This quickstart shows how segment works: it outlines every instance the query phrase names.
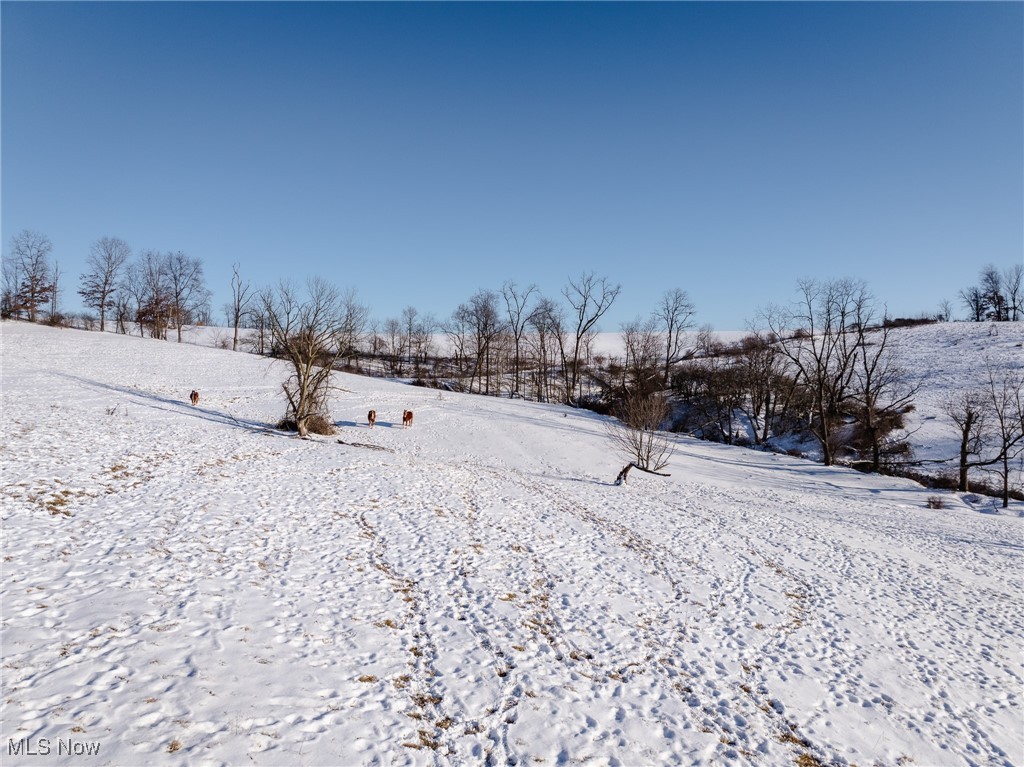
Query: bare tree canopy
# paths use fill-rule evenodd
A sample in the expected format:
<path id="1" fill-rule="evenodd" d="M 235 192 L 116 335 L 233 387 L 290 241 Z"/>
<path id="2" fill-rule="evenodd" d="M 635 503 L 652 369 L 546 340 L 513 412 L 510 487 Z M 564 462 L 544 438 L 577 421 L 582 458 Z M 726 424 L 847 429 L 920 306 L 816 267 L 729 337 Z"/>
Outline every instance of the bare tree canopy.
<path id="1" fill-rule="evenodd" d="M 610 308 L 621 291 L 621 285 L 611 284 L 606 277 L 597 278 L 592 272 L 583 274 L 576 280 L 571 279 L 562 292 L 571 310 L 573 334 L 571 354 L 566 361 L 566 397 L 569 405 L 579 400 L 577 391 L 581 382 L 583 355 L 591 334 L 595 331 L 596 324 Z"/>
<path id="2" fill-rule="evenodd" d="M 653 315 L 660 324 L 664 337 L 664 347 L 665 351 L 663 377 L 663 385 L 669 385 L 671 367 L 683 358 L 683 342 L 685 338 L 685 332 L 693 327 L 693 320 L 696 310 L 685 291 L 675 287 L 664 294 Z"/>
<path id="3" fill-rule="evenodd" d="M 311 431 L 330 431 L 328 404 L 333 365 L 349 350 L 347 339 L 353 329 L 353 321 L 358 319 L 353 293 L 351 301 L 335 286 L 320 278 L 313 278 L 307 281 L 304 294 L 291 283 L 283 282 L 275 289 L 266 289 L 259 294 L 260 309 L 271 335 L 274 355 L 284 359 L 291 367 L 291 374 L 282 386 L 288 403 L 286 420 L 293 422 L 300 436 L 304 437 Z"/>
<path id="4" fill-rule="evenodd" d="M 205 285 L 202 263 L 198 258 L 190 257 L 180 251 L 164 255 L 170 306 L 170 313 L 175 322 L 178 342 L 182 343 L 182 326 L 190 323 L 209 299 L 209 293 Z"/>
<path id="5" fill-rule="evenodd" d="M 36 322 L 38 310 L 49 302 L 54 288 L 52 270 L 49 261 L 53 246 L 49 238 L 42 234 L 29 230 L 24 230 L 12 238 L 11 249 L 11 258 L 15 266 L 16 278 L 14 304 L 15 313 L 24 310 L 27 314 L 29 321 Z"/>
<path id="6" fill-rule="evenodd" d="M 857 316 L 872 299 L 863 281 L 844 279 L 827 282 L 805 279 L 798 282 L 799 299 L 791 308 L 769 308 L 765 317 L 769 328 L 778 339 L 779 347 L 793 366 L 801 383 L 806 386 L 812 397 L 814 417 L 810 428 L 821 446 L 825 465 L 833 465 L 836 457 L 836 438 L 845 402 L 851 394 L 851 383 L 854 377 L 858 340 L 854 333 Z"/>
<path id="7" fill-rule="evenodd" d="M 661 393 L 645 394 L 633 392 L 628 394 L 618 409 L 618 420 L 609 422 L 608 435 L 612 442 L 631 463 L 641 470 L 656 473 L 666 467 L 674 451 L 673 437 L 660 429 L 670 413 L 669 399 Z M 624 481 L 628 466 L 619 476 Z"/>
<path id="8" fill-rule="evenodd" d="M 239 341 L 239 329 L 243 319 L 249 313 L 253 300 L 250 283 L 242 278 L 239 264 L 235 263 L 232 268 L 231 289 L 231 301 L 226 307 L 228 318 L 233 328 L 233 334 L 232 351 L 238 351 Z"/>
<path id="9" fill-rule="evenodd" d="M 100 332 L 105 332 L 106 311 L 115 306 L 114 295 L 121 270 L 131 256 L 130 246 L 121 239 L 110 237 L 103 237 L 92 244 L 87 261 L 87 271 L 81 275 L 81 286 L 78 292 L 81 296 L 85 305 L 99 311 L 100 319 Z"/>
<path id="10" fill-rule="evenodd" d="M 527 309 L 531 296 L 537 292 L 537 285 L 531 284 L 524 289 L 519 289 L 513 281 L 506 281 L 502 287 L 502 295 L 506 308 L 508 328 L 512 336 L 514 349 L 512 374 L 513 378 L 512 392 L 515 397 L 520 394 L 522 359 L 522 343 L 526 328 L 530 318 L 530 313 Z"/>

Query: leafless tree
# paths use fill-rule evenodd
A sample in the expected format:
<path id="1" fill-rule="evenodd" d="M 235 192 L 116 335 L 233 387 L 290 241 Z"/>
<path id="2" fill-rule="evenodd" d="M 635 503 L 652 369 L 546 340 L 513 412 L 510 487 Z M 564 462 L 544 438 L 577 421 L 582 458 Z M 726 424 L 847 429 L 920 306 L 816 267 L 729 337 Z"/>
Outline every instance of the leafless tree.
<path id="1" fill-rule="evenodd" d="M 115 301 L 114 296 L 121 271 L 131 255 L 130 247 L 121 239 L 110 237 L 103 237 L 92 244 L 87 261 L 88 270 L 81 275 L 81 286 L 78 292 L 86 306 L 98 310 L 100 319 L 100 332 L 105 332 L 105 320 L 107 310 L 113 308 Z"/>
<path id="2" fill-rule="evenodd" d="M 621 286 L 612 284 L 604 277 L 598 278 L 592 273 L 585 273 L 575 280 L 571 279 L 562 292 L 571 310 L 571 321 L 572 335 L 569 353 L 563 364 L 566 369 L 566 396 L 568 405 L 578 401 L 582 379 L 582 367 L 591 335 L 595 332 L 596 324 L 609 309 L 621 291 Z"/>
<path id="3" fill-rule="evenodd" d="M 644 394 L 634 392 L 627 395 L 617 411 L 618 421 L 609 422 L 608 434 L 612 442 L 630 462 L 619 475 L 619 480 L 624 481 L 630 465 L 648 472 L 657 473 L 667 466 L 674 451 L 673 437 L 661 429 L 670 412 L 669 400 L 663 393 Z"/>
<path id="4" fill-rule="evenodd" d="M 951 302 L 947 299 L 943 299 L 939 304 L 939 310 L 936 318 L 941 322 L 950 322 L 952 318 L 953 306 Z"/>
<path id="5" fill-rule="evenodd" d="M 1024 369 L 998 369 L 991 363 L 987 363 L 986 403 L 990 414 L 989 420 L 995 454 L 990 462 L 994 467 L 1001 481 L 1003 508 L 1008 507 L 1011 478 L 1011 466 L 1024 452 Z"/>
<path id="6" fill-rule="evenodd" d="M 736 364 L 741 368 L 740 381 L 745 394 L 740 399 L 739 408 L 747 417 L 751 424 L 755 444 L 761 444 L 769 438 L 776 415 L 786 411 L 795 393 L 795 383 L 792 377 L 786 375 L 783 355 L 770 336 L 754 331 L 740 341 Z"/>
<path id="7" fill-rule="evenodd" d="M 450 354 L 453 373 L 459 377 L 468 374 L 470 349 L 470 341 L 472 330 L 468 316 L 462 312 L 455 311 L 451 315 L 440 322 L 440 328 L 447 340 L 447 344 Z"/>
<path id="8" fill-rule="evenodd" d="M 663 383 L 666 387 L 670 384 L 671 367 L 684 357 L 684 347 L 685 333 L 693 327 L 693 320 L 696 310 L 685 291 L 675 288 L 666 292 L 654 313 L 655 318 L 660 322 L 664 338 L 664 347 L 665 351 L 664 362 Z"/>
<path id="9" fill-rule="evenodd" d="M 239 329 L 243 320 L 247 316 L 253 301 L 253 296 L 250 283 L 242 278 L 239 263 L 234 263 L 232 268 L 231 289 L 231 300 L 227 307 L 228 318 L 233 327 L 233 335 L 232 350 L 237 352 L 239 345 Z"/>
<path id="10" fill-rule="evenodd" d="M 416 322 L 419 312 L 415 307 L 409 305 L 402 310 L 401 319 L 401 342 L 403 359 L 411 365 L 414 364 L 413 346 L 416 327 Z"/>
<path id="11" fill-rule="evenodd" d="M 144 327 L 148 329 L 152 338 L 166 340 L 167 330 L 172 312 L 171 288 L 167 268 L 167 259 L 157 251 L 147 250 L 142 253 L 138 262 L 130 266 L 127 275 L 127 285 L 132 292 L 136 303 L 136 317 L 141 333 Z"/>
<path id="12" fill-rule="evenodd" d="M 980 456 L 983 449 L 983 436 L 985 431 L 987 410 L 984 392 L 977 390 L 960 390 L 944 399 L 941 406 L 943 412 L 955 426 L 959 437 L 958 474 L 958 492 L 969 492 L 969 469 L 978 464 L 971 461 L 971 455 Z"/>
<path id="13" fill-rule="evenodd" d="M 1003 275 L 993 264 L 988 264 L 981 270 L 979 289 L 985 304 L 987 318 L 996 321 L 1005 321 L 1008 317 L 1008 310 L 1006 298 L 1003 292 Z"/>
<path id="14" fill-rule="evenodd" d="M 957 392 L 944 400 L 942 406 L 943 412 L 955 426 L 959 437 L 958 472 L 958 490 L 966 493 L 969 489 L 969 471 L 976 468 L 996 473 L 1000 480 L 1004 508 L 1008 506 L 1014 466 L 1024 454 L 1024 370 L 1017 368 L 1001 368 L 986 359 L 986 383 L 982 388 Z"/>
<path id="15" fill-rule="evenodd" d="M 535 362 L 535 371 L 536 397 L 538 401 L 547 402 L 552 401 L 552 377 L 557 374 L 556 365 L 558 359 L 564 359 L 565 338 L 564 317 L 561 307 L 549 298 L 541 297 L 528 318 L 528 326 L 531 331 L 528 340 Z"/>
<path id="16" fill-rule="evenodd" d="M 902 428 L 904 416 L 913 409 L 913 400 L 921 385 L 912 381 L 908 373 L 900 364 L 900 351 L 888 323 L 883 321 L 876 330 L 869 329 L 876 321 L 871 301 L 861 300 L 856 303 L 852 332 L 856 335 L 857 354 L 854 376 L 851 389 L 850 405 L 870 450 L 872 471 L 878 472 L 880 465 L 883 442 L 894 430 Z"/>
<path id="17" fill-rule="evenodd" d="M 26 309 L 28 321 L 36 322 L 38 310 L 49 302 L 53 288 L 52 273 L 49 260 L 53 245 L 46 236 L 30 230 L 24 230 L 12 238 L 11 255 L 16 262 L 19 279 L 16 298 L 17 307 Z"/>
<path id="18" fill-rule="evenodd" d="M 416 365 L 426 365 L 429 358 L 436 353 L 433 335 L 438 326 L 437 320 L 430 314 L 419 315 L 413 330 L 412 345 L 413 357 Z"/>
<path id="19" fill-rule="evenodd" d="M 181 250 L 164 256 L 169 294 L 169 307 L 170 315 L 175 321 L 178 343 L 182 342 L 182 326 L 192 321 L 195 313 L 208 301 L 209 293 L 205 285 L 202 263 L 198 258 L 186 256 Z"/>
<path id="20" fill-rule="evenodd" d="M 798 282 L 799 301 L 790 309 L 771 308 L 765 315 L 768 326 L 778 339 L 779 347 L 796 370 L 800 383 L 808 387 L 814 405 L 810 429 L 821 446 L 825 466 L 834 464 L 838 447 L 837 438 L 846 401 L 850 397 L 859 338 L 854 332 L 858 307 L 871 299 L 864 282 L 846 279 L 827 282 L 805 279 Z"/>
<path id="21" fill-rule="evenodd" d="M 962 302 L 968 311 L 969 319 L 976 322 L 980 322 L 985 319 L 986 301 L 982 292 L 976 285 L 959 291 L 958 295 Z"/>
<path id="22" fill-rule="evenodd" d="M 318 277 L 307 282 L 304 294 L 292 284 L 283 282 L 275 289 L 266 289 L 260 293 L 257 300 L 266 319 L 276 356 L 283 358 L 291 366 L 291 373 L 282 386 L 288 405 L 285 420 L 294 423 L 299 435 L 305 437 L 312 430 L 319 432 L 331 430 L 328 403 L 333 366 L 346 350 L 343 340 L 346 330 L 346 312 L 342 295 L 336 287 Z"/>
<path id="23" fill-rule="evenodd" d="M 60 284 L 60 278 L 62 274 L 59 266 L 59 262 L 55 261 L 52 270 L 50 301 L 49 320 L 50 324 L 60 324 L 62 321 L 59 311 L 59 299 L 61 291 Z"/>
<path id="24" fill-rule="evenodd" d="M 487 394 L 491 394 L 492 356 L 495 351 L 495 341 L 505 329 L 498 307 L 498 296 L 492 291 L 482 289 L 472 296 L 468 302 L 460 305 L 453 314 L 453 326 L 468 331 L 469 350 L 473 354 L 472 367 L 469 378 L 471 391 L 476 380 L 477 391 Z"/>
<path id="25" fill-rule="evenodd" d="M 2 271 L 2 303 L 0 303 L 0 315 L 4 318 L 16 317 L 20 309 L 18 298 L 20 279 L 20 266 L 18 261 L 12 253 L 4 256 L 0 264 Z"/>
<path id="26" fill-rule="evenodd" d="M 356 288 L 348 288 L 340 293 L 341 322 L 337 340 L 340 347 L 340 353 L 343 358 L 350 359 L 358 355 L 359 351 L 365 340 L 369 315 L 369 308 L 360 302 Z"/>
<path id="27" fill-rule="evenodd" d="M 537 285 L 531 284 L 521 291 L 513 281 L 506 281 L 502 287 L 502 296 L 506 305 L 507 326 L 513 342 L 512 375 L 513 379 L 512 386 L 513 395 L 520 395 L 522 360 L 522 347 L 523 339 L 531 313 L 527 309 L 531 296 L 537 292 Z"/>
<path id="28" fill-rule="evenodd" d="M 625 385 L 629 390 L 642 394 L 646 394 L 654 390 L 657 384 L 663 384 L 658 371 L 658 365 L 661 342 L 657 332 L 656 320 L 653 316 L 645 320 L 637 317 L 633 321 L 621 324 L 621 333 L 625 352 L 624 373 L 626 378 Z"/>
<path id="29" fill-rule="evenodd" d="M 732 445 L 737 435 L 737 415 L 742 411 L 747 392 L 744 367 L 714 334 L 710 327 L 704 327 L 698 334 L 695 346 L 695 357 L 682 365 L 678 374 L 683 372 L 688 380 L 689 415 L 692 422 L 695 416 L 697 421 L 691 425 L 706 438 L 723 441 Z"/>
<path id="30" fill-rule="evenodd" d="M 1005 290 L 1010 320 L 1017 321 L 1024 318 L 1024 264 L 1018 263 L 1003 272 L 1003 285 Z"/>

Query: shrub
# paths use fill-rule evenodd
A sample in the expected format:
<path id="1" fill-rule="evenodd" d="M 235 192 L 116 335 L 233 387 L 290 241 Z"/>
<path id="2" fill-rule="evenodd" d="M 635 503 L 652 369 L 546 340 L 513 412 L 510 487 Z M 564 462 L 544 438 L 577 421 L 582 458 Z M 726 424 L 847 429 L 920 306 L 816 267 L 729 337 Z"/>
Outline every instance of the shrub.
<path id="1" fill-rule="evenodd" d="M 328 436 L 336 434 L 337 431 L 332 422 L 326 417 L 322 415 L 313 415 L 308 418 L 307 423 L 307 431 L 310 433 Z M 298 431 L 297 425 L 294 419 L 285 417 L 275 425 L 277 429 L 285 431 Z"/>
<path id="2" fill-rule="evenodd" d="M 926 503 L 927 508 L 932 509 L 941 509 L 945 508 L 944 499 L 938 496 L 928 496 Z"/>

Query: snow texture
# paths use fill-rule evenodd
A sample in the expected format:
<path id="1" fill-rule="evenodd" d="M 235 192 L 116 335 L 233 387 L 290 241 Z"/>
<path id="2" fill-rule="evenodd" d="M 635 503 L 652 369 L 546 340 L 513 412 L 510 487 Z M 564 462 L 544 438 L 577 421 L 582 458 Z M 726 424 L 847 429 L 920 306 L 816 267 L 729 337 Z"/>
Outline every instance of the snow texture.
<path id="1" fill-rule="evenodd" d="M 283 366 L 260 358 L 205 347 L 3 322 L 2 756 L 5 764 L 508 765 L 1022 765 L 1022 503 L 1001 514 L 981 513 L 957 494 L 943 493 L 944 509 L 926 508 L 931 492 L 910 482 L 681 438 L 666 479 L 633 472 L 626 487 L 610 484 L 625 461 L 610 446 L 603 417 L 562 407 L 438 392 L 376 379 L 340 375 L 332 409 L 339 435 L 301 440 L 268 427 L 283 414 Z M 962 357 L 980 366 L 975 339 L 963 333 L 945 368 L 918 345 L 921 365 L 956 387 Z M 100 751 L 87 761 L 59 752 L 89 745 Z M 415 410 L 415 425 L 401 429 L 401 412 Z M 372 431 L 364 420 L 371 407 L 379 416 Z"/>

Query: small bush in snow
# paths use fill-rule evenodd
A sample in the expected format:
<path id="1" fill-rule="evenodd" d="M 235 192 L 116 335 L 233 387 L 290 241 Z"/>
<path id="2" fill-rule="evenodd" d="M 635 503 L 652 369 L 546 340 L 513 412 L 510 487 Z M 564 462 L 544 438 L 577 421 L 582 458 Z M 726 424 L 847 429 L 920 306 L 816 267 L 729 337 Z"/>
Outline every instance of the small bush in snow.
<path id="1" fill-rule="evenodd" d="M 927 508 L 932 509 L 941 509 L 945 508 L 944 499 L 938 496 L 928 496 L 926 503 Z"/>
<path id="2" fill-rule="evenodd" d="M 307 432 L 309 433 L 329 436 L 337 433 L 336 429 L 329 419 L 321 414 L 312 415 L 307 418 Z M 297 425 L 294 419 L 286 418 L 280 421 L 276 424 L 276 428 L 287 431 L 298 431 Z"/>

